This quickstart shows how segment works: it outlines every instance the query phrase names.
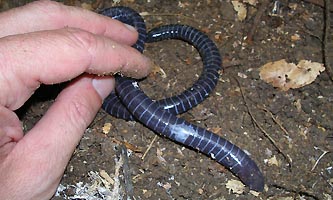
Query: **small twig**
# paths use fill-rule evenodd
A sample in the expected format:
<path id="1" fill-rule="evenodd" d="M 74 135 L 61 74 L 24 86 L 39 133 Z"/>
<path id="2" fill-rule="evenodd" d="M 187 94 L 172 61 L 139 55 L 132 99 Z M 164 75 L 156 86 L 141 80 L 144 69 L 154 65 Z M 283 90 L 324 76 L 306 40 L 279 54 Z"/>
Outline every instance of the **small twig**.
<path id="1" fill-rule="evenodd" d="M 295 27 L 289 29 L 293 29 L 296 30 L 297 28 L 297 31 L 302 32 L 309 35 L 309 36 L 313 37 L 322 43 L 323 41 L 322 35 L 321 34 L 319 35 L 315 35 L 317 34 L 313 32 L 309 30 L 308 30 L 303 26 L 296 24 L 295 23 Z"/>
<path id="2" fill-rule="evenodd" d="M 144 153 L 141 159 L 144 160 L 147 154 L 150 150 L 152 148 L 153 144 L 157 138 L 157 136 L 156 134 L 152 141 L 149 145 L 147 149 Z"/>
<path id="3" fill-rule="evenodd" d="M 276 117 L 274 117 L 273 113 L 266 108 L 261 106 L 258 106 L 258 107 L 267 112 L 268 112 L 273 120 L 280 128 L 288 137 L 289 135 L 289 133 L 283 126 Z"/>
<path id="4" fill-rule="evenodd" d="M 286 192 L 295 193 L 295 194 L 305 196 L 310 197 L 316 200 L 319 200 L 320 198 L 316 196 L 315 195 L 312 191 L 308 190 L 300 189 L 296 187 L 291 185 L 292 186 L 283 186 L 276 184 L 271 184 L 273 185 L 268 185 L 279 189 L 282 189 L 286 191 Z"/>
<path id="5" fill-rule="evenodd" d="M 116 162 L 115 166 L 114 181 L 113 188 L 111 192 L 110 197 L 112 199 L 121 199 L 122 196 L 121 191 L 121 185 L 119 177 L 120 177 L 120 169 L 123 165 L 123 159 L 121 155 L 118 160 L 118 158 L 115 158 L 115 162 Z"/>
<path id="6" fill-rule="evenodd" d="M 329 180 L 330 178 L 326 176 L 325 176 L 323 172 L 320 172 L 321 177 L 322 177 L 327 184 L 333 189 L 333 185 Z"/>
<path id="7" fill-rule="evenodd" d="M 120 152 L 121 156 L 123 159 L 123 166 L 124 181 L 125 187 L 124 185 L 125 193 L 127 197 L 126 199 L 130 200 L 134 198 L 133 197 L 134 195 L 132 182 L 130 169 L 129 167 L 128 156 L 127 149 L 125 145 L 120 145 Z"/>
<path id="8" fill-rule="evenodd" d="M 275 122 L 286 135 L 285 137 L 289 138 L 289 133 L 278 120 L 274 117 L 273 113 L 268 110 L 267 108 L 261 106 L 257 106 L 260 108 L 269 113 L 274 122 Z M 284 156 L 287 160 L 291 168 L 292 159 L 291 158 L 288 154 L 286 155 L 283 154 Z"/>
<path id="9" fill-rule="evenodd" d="M 315 169 L 319 162 L 326 154 L 330 153 L 330 151 L 329 151 L 322 150 L 320 149 L 323 153 L 319 156 L 311 170 L 311 172 Z M 316 148 L 318 149 L 320 148 Z"/>
<path id="10" fill-rule="evenodd" d="M 332 82 L 333 80 L 333 69 L 331 68 L 329 56 L 329 47 L 328 43 L 329 39 L 330 23 L 330 10 L 329 12 L 330 2 L 332 0 L 325 0 L 325 9 L 324 7 L 325 13 L 325 25 L 324 32 L 323 47 L 323 51 L 324 57 L 323 55 L 324 60 L 325 68 L 326 66 L 326 71 Z"/>
<path id="11" fill-rule="evenodd" d="M 96 10 L 103 7 L 105 2 L 103 1 L 105 0 L 94 0 L 96 1 L 92 4 L 92 8 L 95 10 Z"/>
<path id="12" fill-rule="evenodd" d="M 326 8 L 329 8 L 329 11 L 333 12 L 333 7 L 332 5 L 328 6 L 327 5 L 327 3 L 325 6 L 325 2 L 323 1 L 329 1 L 331 0 L 303 0 L 303 1 L 314 4 L 323 8 L 326 6 L 328 7 Z"/>
<path id="13" fill-rule="evenodd" d="M 233 60 L 229 61 L 223 63 L 223 68 L 226 69 L 232 67 L 238 66 L 242 64 L 243 63 L 239 60 Z"/>
<path id="14" fill-rule="evenodd" d="M 292 159 L 282 151 L 275 141 L 265 129 L 261 126 L 253 115 L 250 109 L 244 94 L 242 89 L 240 83 L 237 78 L 234 77 L 234 78 L 236 81 L 240 90 L 242 97 L 242 98 L 247 109 L 247 111 L 255 125 L 259 128 L 264 135 L 271 143 L 277 150 L 287 161 L 289 165 L 289 166 L 291 170 L 292 164 Z"/>
<path id="15" fill-rule="evenodd" d="M 95 119 L 89 126 L 89 127 L 93 127 L 99 122 L 107 116 L 107 114 L 103 114 L 100 118 L 97 119 L 96 117 Z"/>
<path id="16" fill-rule="evenodd" d="M 254 20 L 250 30 L 247 35 L 246 41 L 250 43 L 253 41 L 253 38 L 259 24 L 260 24 L 261 18 L 264 13 L 268 7 L 268 6 L 270 3 L 271 2 L 267 0 L 263 0 L 262 3 L 259 8 L 255 17 L 254 16 Z"/>

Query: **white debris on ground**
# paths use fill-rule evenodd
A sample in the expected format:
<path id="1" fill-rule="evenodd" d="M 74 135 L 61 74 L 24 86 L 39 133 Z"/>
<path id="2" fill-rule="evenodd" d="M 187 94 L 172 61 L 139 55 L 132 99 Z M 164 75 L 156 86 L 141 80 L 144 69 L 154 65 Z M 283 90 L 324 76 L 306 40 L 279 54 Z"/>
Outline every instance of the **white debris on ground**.
<path id="1" fill-rule="evenodd" d="M 229 193 L 231 192 L 235 194 L 243 194 L 245 190 L 245 186 L 241 181 L 232 179 L 233 180 L 228 180 L 228 182 L 226 184 L 226 188 L 229 189 Z"/>
<path id="2" fill-rule="evenodd" d="M 55 196 L 60 197 L 66 199 L 71 199 L 94 200 L 120 200 L 124 198 L 124 193 L 119 180 L 120 170 L 123 165 L 123 160 L 121 156 L 120 159 L 116 159 L 115 172 L 113 176 L 108 175 L 104 170 L 100 170 L 100 172 L 90 171 L 88 174 L 91 181 L 90 183 L 79 182 L 74 185 L 64 185 L 60 184 L 57 189 Z M 75 194 L 71 195 L 67 195 L 67 190 L 71 190 L 75 192 L 69 192 Z M 113 188 L 110 187 L 113 186 Z"/>

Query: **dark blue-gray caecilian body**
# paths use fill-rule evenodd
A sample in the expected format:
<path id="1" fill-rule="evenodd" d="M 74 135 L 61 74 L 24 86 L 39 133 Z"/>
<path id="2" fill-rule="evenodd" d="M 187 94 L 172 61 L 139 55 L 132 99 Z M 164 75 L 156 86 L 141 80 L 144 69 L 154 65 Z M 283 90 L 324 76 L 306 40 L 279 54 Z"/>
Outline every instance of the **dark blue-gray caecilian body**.
<path id="1" fill-rule="evenodd" d="M 143 52 L 145 42 L 154 42 L 169 39 L 177 39 L 185 41 L 193 45 L 200 53 L 204 66 L 203 71 L 199 79 L 189 88 L 179 95 L 157 101 L 153 101 L 141 91 L 136 80 L 116 75 L 116 92 L 113 92 L 107 97 L 102 106 L 104 110 L 113 116 L 127 120 L 137 120 L 154 131 L 173 140 L 198 150 L 209 156 L 228 168 L 232 172 L 246 185 L 252 190 L 263 191 L 264 185 L 264 178 L 256 164 L 245 152 L 235 145 L 223 138 L 211 132 L 187 122 L 181 118 L 176 117 L 176 115 L 185 112 L 203 101 L 216 86 L 219 76 L 218 72 L 221 67 L 221 57 L 218 49 L 212 40 L 207 36 L 198 30 L 192 27 L 178 24 L 162 26 L 154 29 L 146 33 L 146 26 L 141 16 L 133 10 L 127 7 L 114 7 L 103 10 L 101 14 L 108 16 L 134 26 L 139 33 L 139 38 L 137 42 L 133 47 L 142 52 Z"/>

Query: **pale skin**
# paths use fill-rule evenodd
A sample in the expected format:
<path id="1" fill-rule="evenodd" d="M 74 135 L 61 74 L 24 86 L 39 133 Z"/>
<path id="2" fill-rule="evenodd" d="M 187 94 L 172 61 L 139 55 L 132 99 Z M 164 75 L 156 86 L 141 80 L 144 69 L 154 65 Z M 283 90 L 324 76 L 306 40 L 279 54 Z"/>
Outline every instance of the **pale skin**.
<path id="1" fill-rule="evenodd" d="M 0 14 L 0 84 L 1 88 L 0 97 L 0 199 L 48 199 L 52 197 L 62 177 L 67 164 L 76 146 L 79 142 L 85 130 L 94 118 L 104 99 L 114 87 L 114 78 L 110 76 L 100 76 L 117 72 L 137 78 L 147 76 L 151 65 L 149 60 L 130 47 L 137 39 L 138 33 L 134 30 L 119 22 L 92 12 L 48 1 L 38 1 Z M 23 135 L 22 124 L 14 112 L 24 104 L 41 84 L 52 84 L 64 82 L 70 80 L 68 85 L 58 96 L 41 120 L 27 133 Z"/>

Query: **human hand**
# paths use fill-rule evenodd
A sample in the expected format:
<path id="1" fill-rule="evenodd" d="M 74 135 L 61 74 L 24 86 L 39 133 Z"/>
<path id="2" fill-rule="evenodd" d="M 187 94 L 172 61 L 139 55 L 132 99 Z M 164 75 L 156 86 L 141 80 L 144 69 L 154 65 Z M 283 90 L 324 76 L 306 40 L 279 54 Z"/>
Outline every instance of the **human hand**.
<path id="1" fill-rule="evenodd" d="M 114 87 L 114 79 L 110 76 L 99 76 L 95 74 L 111 74 L 118 72 L 137 78 L 143 77 L 149 72 L 150 61 L 130 46 L 138 39 L 136 31 L 115 20 L 84 10 L 48 1 L 39 1 L 0 14 L 0 83 L 1 87 L 0 104 L 0 199 L 49 199 L 54 194 L 68 162 L 85 129 L 90 123 L 99 109 L 103 100 Z M 61 92 L 53 104 L 40 121 L 23 137 L 22 125 L 13 111 L 21 107 L 41 84 L 52 84 L 62 82 L 72 80 L 68 86 Z"/>

